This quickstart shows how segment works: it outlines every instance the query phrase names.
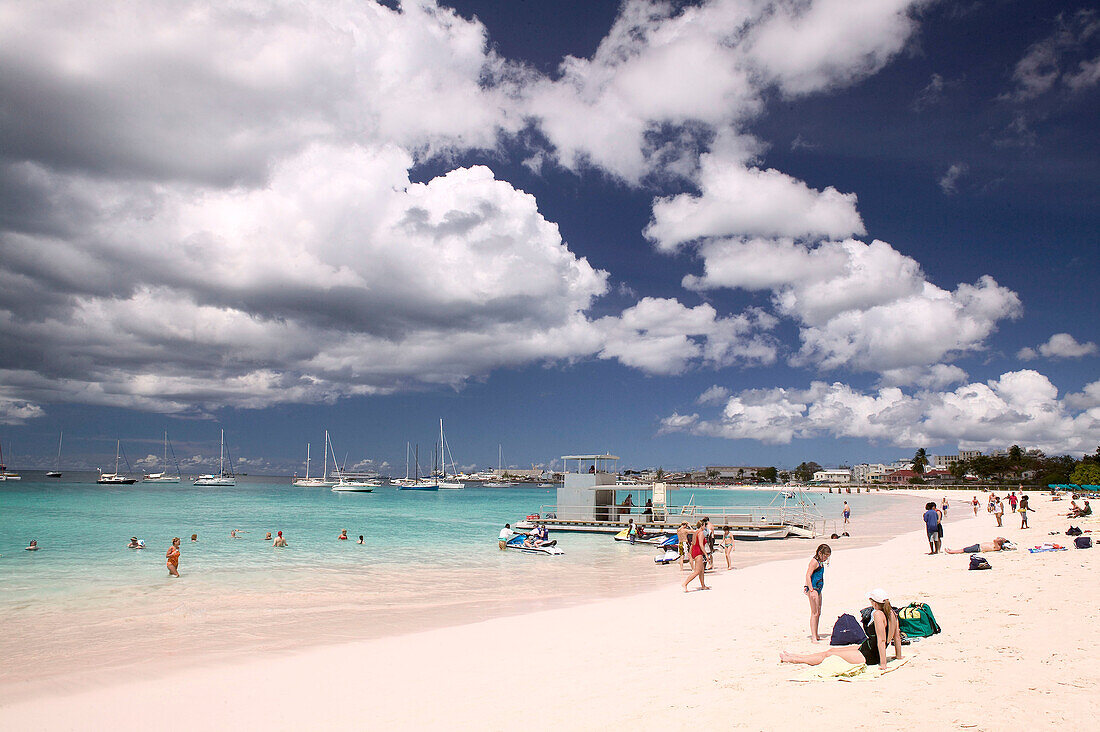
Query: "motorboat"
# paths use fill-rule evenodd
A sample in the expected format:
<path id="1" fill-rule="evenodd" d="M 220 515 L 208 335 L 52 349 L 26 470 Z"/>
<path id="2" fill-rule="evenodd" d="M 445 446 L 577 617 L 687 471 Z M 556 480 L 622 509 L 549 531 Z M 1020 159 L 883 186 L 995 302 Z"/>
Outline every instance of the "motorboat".
<path id="1" fill-rule="evenodd" d="M 678 537 L 674 535 L 666 537 L 658 546 L 660 553 L 654 559 L 654 563 L 662 565 L 666 565 L 680 560 L 680 555 L 678 547 Z"/>
<path id="2" fill-rule="evenodd" d="M 346 479 L 341 479 L 330 489 L 334 492 L 371 492 L 382 485 L 380 481 L 369 481 Z"/>
<path id="3" fill-rule="evenodd" d="M 556 540 L 552 540 L 544 544 L 536 546 L 524 543 L 528 536 L 522 534 L 518 534 L 504 544 L 506 549 L 517 550 L 526 553 L 554 556 L 564 555 L 564 551 L 557 546 Z"/>

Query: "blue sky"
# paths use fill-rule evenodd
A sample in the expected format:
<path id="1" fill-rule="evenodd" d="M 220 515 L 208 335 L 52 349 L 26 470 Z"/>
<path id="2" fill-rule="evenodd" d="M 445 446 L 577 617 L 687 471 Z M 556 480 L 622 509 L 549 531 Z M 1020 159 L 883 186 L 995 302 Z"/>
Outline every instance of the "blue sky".
<path id="1" fill-rule="evenodd" d="M 6 4 L 12 20 L 0 32 L 0 200 L 0 439 L 15 466 L 49 465 L 61 429 L 72 466 L 101 465 L 120 436 L 132 458 L 157 452 L 164 429 L 191 465 L 216 457 L 219 424 L 252 472 L 289 472 L 330 428 L 339 456 L 402 470 L 406 440 L 427 451 L 441 416 L 458 464 L 495 466 L 499 443 L 509 465 L 524 467 L 577 451 L 612 451 L 633 467 L 854 462 L 1012 444 L 1080 455 L 1100 443 L 1096 265 L 1099 187 L 1095 127 L 1100 101 L 1100 15 L 1086 4 L 880 0 L 654 2 L 333 2 L 255 9 L 204 3 Z"/>

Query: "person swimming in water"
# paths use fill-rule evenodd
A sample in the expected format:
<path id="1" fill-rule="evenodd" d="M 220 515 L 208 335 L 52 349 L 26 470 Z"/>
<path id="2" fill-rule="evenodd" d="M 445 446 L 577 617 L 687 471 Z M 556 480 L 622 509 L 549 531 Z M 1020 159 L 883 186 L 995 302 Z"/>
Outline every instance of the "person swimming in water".
<path id="1" fill-rule="evenodd" d="M 347 529 L 343 529 L 338 537 L 338 540 L 347 540 L 348 538 L 347 533 Z"/>
<path id="2" fill-rule="evenodd" d="M 288 547 L 288 544 L 286 540 L 283 536 L 283 531 L 278 531 L 273 543 L 273 547 Z"/>

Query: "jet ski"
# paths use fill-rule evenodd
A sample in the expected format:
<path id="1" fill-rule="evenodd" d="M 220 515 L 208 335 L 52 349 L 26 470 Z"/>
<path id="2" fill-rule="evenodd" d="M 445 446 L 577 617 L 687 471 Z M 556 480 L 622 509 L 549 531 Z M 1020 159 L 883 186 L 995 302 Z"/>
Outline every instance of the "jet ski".
<path id="1" fill-rule="evenodd" d="M 656 564 L 666 565 L 679 561 L 680 557 L 678 546 L 678 538 L 674 535 L 666 537 L 658 546 L 661 553 L 653 559 Z"/>
<path id="2" fill-rule="evenodd" d="M 635 538 L 635 544 L 639 544 L 660 546 L 667 539 L 669 535 L 664 533 L 659 533 L 655 534 L 647 534 L 642 538 Z M 624 529 L 613 536 L 615 541 L 630 541 L 629 529 Z"/>
<path id="3" fill-rule="evenodd" d="M 506 542 L 506 549 L 518 550 L 526 553 L 541 554 L 555 556 L 560 555 L 564 555 L 564 551 L 557 546 L 556 540 L 552 540 L 545 544 L 538 546 L 525 545 L 524 542 L 527 536 L 523 534 L 518 534 Z"/>

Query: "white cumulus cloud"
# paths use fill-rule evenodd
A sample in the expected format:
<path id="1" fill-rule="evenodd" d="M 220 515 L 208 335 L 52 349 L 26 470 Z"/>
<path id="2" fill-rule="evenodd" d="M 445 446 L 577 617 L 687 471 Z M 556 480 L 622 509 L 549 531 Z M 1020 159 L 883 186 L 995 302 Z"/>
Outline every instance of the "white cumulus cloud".
<path id="1" fill-rule="evenodd" d="M 897 387 L 883 387 L 869 393 L 842 383 L 813 382 L 807 389 L 783 389 L 747 390 L 730 396 L 720 413 L 709 419 L 696 414 L 687 418 L 675 413 L 661 422 L 663 432 L 683 431 L 697 434 L 784 444 L 793 440 L 825 436 L 862 438 L 905 447 L 955 443 L 965 448 L 1002 448 L 1013 443 L 1041 449 L 1049 453 L 1091 451 L 1100 439 L 1100 409 L 1093 384 L 1086 391 L 1089 396 L 1059 399 L 1057 388 L 1042 374 L 1029 370 L 1006 373 L 988 382 L 964 384 L 951 391 L 924 390 L 906 391 Z"/>
<path id="2" fill-rule="evenodd" d="M 1051 336 L 1049 340 L 1035 348 L 1025 347 L 1017 351 L 1017 357 L 1023 360 L 1033 360 L 1041 356 L 1049 358 L 1078 358 L 1097 353 L 1098 347 L 1096 343 L 1092 342 L 1079 343 L 1070 333 L 1059 333 Z"/>

